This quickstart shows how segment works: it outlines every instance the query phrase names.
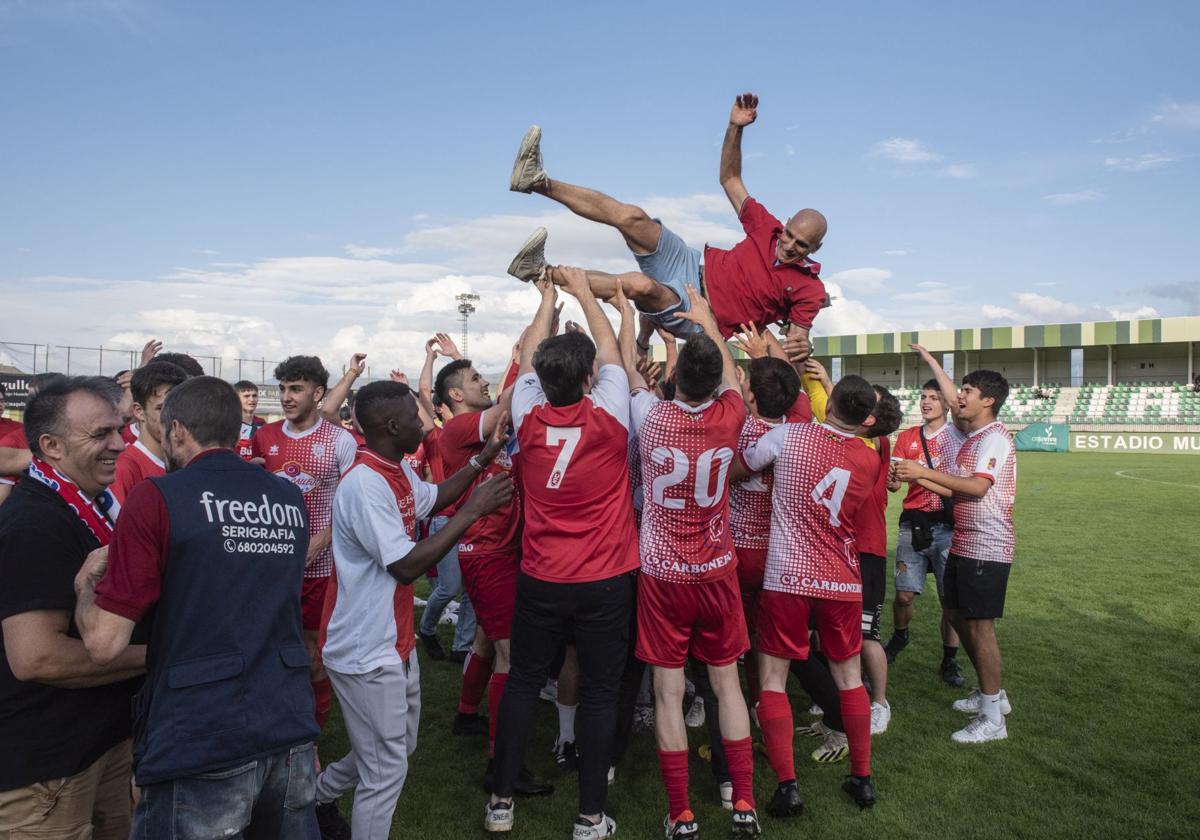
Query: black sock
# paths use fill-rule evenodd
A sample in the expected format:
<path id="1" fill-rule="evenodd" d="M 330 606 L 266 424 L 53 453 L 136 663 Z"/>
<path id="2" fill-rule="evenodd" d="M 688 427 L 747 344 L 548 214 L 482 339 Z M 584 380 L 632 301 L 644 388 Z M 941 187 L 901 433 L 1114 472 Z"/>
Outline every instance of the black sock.
<path id="1" fill-rule="evenodd" d="M 955 660 L 958 650 L 958 646 L 951 646 L 943 645 L 943 660 Z"/>
<path id="2" fill-rule="evenodd" d="M 903 628 L 898 627 L 894 629 L 893 635 L 899 638 L 904 641 L 908 641 L 909 635 L 909 630 L 907 627 Z"/>

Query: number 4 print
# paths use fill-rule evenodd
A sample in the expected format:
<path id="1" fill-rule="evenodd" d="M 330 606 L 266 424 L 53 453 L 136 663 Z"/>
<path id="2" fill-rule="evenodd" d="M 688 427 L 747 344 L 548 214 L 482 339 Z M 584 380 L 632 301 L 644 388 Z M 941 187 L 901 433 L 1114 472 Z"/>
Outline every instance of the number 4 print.
<path id="1" fill-rule="evenodd" d="M 851 476 L 850 471 L 836 466 L 828 472 L 816 485 L 811 492 L 811 497 L 816 503 L 826 507 L 829 513 L 831 527 L 839 527 L 841 524 L 839 516 L 845 494 L 849 484 Z"/>
<path id="2" fill-rule="evenodd" d="M 549 489 L 558 489 L 561 485 L 581 435 L 581 427 L 547 427 L 546 434 L 546 446 L 551 447 L 563 444 L 545 486 Z"/>

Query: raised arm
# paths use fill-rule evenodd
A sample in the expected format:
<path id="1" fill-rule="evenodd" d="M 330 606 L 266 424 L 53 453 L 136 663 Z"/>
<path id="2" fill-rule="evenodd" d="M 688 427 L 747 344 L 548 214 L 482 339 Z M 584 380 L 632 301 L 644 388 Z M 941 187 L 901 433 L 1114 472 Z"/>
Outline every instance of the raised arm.
<path id="1" fill-rule="evenodd" d="M 523 334 L 520 344 L 519 366 L 518 373 L 519 377 L 533 370 L 533 358 L 539 345 L 550 336 L 556 314 L 557 287 L 546 278 L 534 281 L 541 294 L 541 301 L 530 325 Z"/>
<path id="2" fill-rule="evenodd" d="M 724 387 L 740 390 L 736 372 L 736 365 L 722 335 L 706 298 L 693 286 L 687 286 L 691 307 L 689 311 L 679 313 L 679 317 L 683 318 L 699 325 L 707 336 L 717 344 L 723 360 L 722 383 Z"/>
<path id="3" fill-rule="evenodd" d="M 621 365 L 621 359 L 616 336 L 610 322 L 603 312 L 590 287 L 586 274 L 582 269 L 571 267 L 559 267 L 559 273 L 565 281 L 565 287 L 568 292 L 577 298 L 583 310 L 592 338 L 596 345 L 597 359 L 600 365 L 614 364 Z"/>
<path id="4" fill-rule="evenodd" d="M 433 418 L 436 418 L 437 414 L 432 398 L 433 380 L 433 367 L 438 351 L 438 339 L 434 337 L 425 342 L 425 359 L 419 375 L 417 397 L 419 406 Z"/>
<path id="5" fill-rule="evenodd" d="M 607 302 L 620 312 L 620 325 L 617 342 L 621 365 L 626 373 L 631 389 L 642 379 L 637 365 L 639 356 L 634 327 L 634 322 L 637 317 L 635 310 L 624 295 L 621 281 L 618 278 L 616 292 Z"/>
<path id="6" fill-rule="evenodd" d="M 336 424 L 340 422 L 339 412 L 342 405 L 350 395 L 354 382 L 365 370 L 365 364 L 366 354 L 356 352 L 352 356 L 346 371 L 338 382 L 327 391 L 321 403 L 319 411 L 322 417 Z"/>
<path id="7" fill-rule="evenodd" d="M 909 345 L 930 368 L 938 385 L 943 399 L 950 412 L 953 422 L 957 425 L 959 421 L 958 414 L 958 390 L 941 365 L 928 350 L 916 342 Z"/>
<path id="8" fill-rule="evenodd" d="M 719 177 L 722 186 L 736 213 L 740 216 L 743 205 L 749 194 L 742 180 L 742 163 L 741 142 L 743 129 L 755 121 L 757 114 L 758 97 L 752 93 L 747 92 L 736 97 L 730 116 L 722 147 Z"/>

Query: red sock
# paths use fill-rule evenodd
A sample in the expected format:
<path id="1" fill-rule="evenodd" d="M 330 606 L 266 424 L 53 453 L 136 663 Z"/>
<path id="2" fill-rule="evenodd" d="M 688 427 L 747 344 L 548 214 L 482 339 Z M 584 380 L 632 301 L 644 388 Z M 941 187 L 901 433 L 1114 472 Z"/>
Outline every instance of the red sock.
<path id="1" fill-rule="evenodd" d="M 661 772 L 668 797 L 669 811 L 669 819 L 676 820 L 684 811 L 690 811 L 690 804 L 688 794 L 688 750 L 674 751 L 664 751 L 660 749 L 657 753 Z"/>
<path id="2" fill-rule="evenodd" d="M 330 680 L 327 676 L 311 683 L 315 701 L 315 717 L 318 727 L 323 730 L 324 725 L 330 711 L 332 703 L 332 686 Z"/>
<path id="3" fill-rule="evenodd" d="M 499 716 L 499 710 L 508 676 L 508 673 L 493 673 L 488 684 L 489 728 L 489 756 L 494 756 L 496 732 Z"/>
<path id="4" fill-rule="evenodd" d="M 793 717 L 790 703 L 785 693 L 765 690 L 760 693 L 758 708 L 759 725 L 762 732 L 769 761 L 780 783 L 795 781 L 793 740 L 794 736 Z"/>
<path id="5" fill-rule="evenodd" d="M 492 668 L 491 660 L 471 652 L 467 658 L 464 670 L 458 707 L 458 712 L 464 714 L 477 714 L 484 692 L 487 687 Z"/>
<path id="6" fill-rule="evenodd" d="M 752 739 L 748 736 L 739 740 L 730 740 L 722 738 L 722 743 L 726 756 L 728 769 L 733 788 L 732 798 L 735 804 L 741 801 L 755 808 L 755 802 L 753 792 L 753 766 Z"/>
<path id="7" fill-rule="evenodd" d="M 871 747 L 870 716 L 870 701 L 864 686 L 860 685 L 857 688 L 839 691 L 841 710 L 850 753 L 851 773 L 856 776 L 869 776 L 871 772 L 870 767 Z"/>

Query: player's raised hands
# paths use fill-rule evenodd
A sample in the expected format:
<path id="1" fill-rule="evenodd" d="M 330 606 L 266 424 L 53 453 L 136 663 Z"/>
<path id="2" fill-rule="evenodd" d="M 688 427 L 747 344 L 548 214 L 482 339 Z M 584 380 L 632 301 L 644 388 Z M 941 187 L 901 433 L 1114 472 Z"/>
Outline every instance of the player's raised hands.
<path id="1" fill-rule="evenodd" d="M 741 324 L 739 333 L 735 334 L 733 342 L 734 346 L 752 358 L 763 358 L 769 355 L 769 346 L 764 335 L 760 333 L 755 324 Z"/>
<path id="2" fill-rule="evenodd" d="M 479 484 L 471 494 L 463 509 L 478 517 L 491 513 L 504 505 L 513 497 L 513 483 L 511 477 L 505 474 L 498 474 L 490 477 Z"/>
<path id="3" fill-rule="evenodd" d="M 458 360 L 462 359 L 462 354 L 451 337 L 445 333 L 440 332 L 435 334 L 435 338 L 437 342 L 440 353 L 454 360 Z"/>
<path id="4" fill-rule="evenodd" d="M 818 360 L 809 358 L 804 361 L 802 368 L 802 372 L 816 379 L 828 390 L 832 389 L 832 381 L 825 367 Z"/>
<path id="5" fill-rule="evenodd" d="M 638 372 L 646 383 L 647 388 L 653 389 L 660 380 L 662 369 L 659 363 L 645 356 L 639 356 L 635 364 Z"/>
<path id="6" fill-rule="evenodd" d="M 578 298 L 582 295 L 589 295 L 591 292 L 586 273 L 583 269 L 571 266 L 558 266 L 556 271 L 558 275 L 563 281 L 563 285 L 569 293 Z"/>
<path id="7" fill-rule="evenodd" d="M 918 343 L 910 343 L 909 347 L 921 357 L 921 359 L 927 361 L 932 360 L 932 354 L 922 345 Z"/>
<path id="8" fill-rule="evenodd" d="M 140 367 L 148 364 L 163 348 L 163 341 L 156 339 L 152 339 L 147 341 L 142 349 L 141 354 Z"/>
<path id="9" fill-rule="evenodd" d="M 347 372 L 352 372 L 356 377 L 365 373 L 367 353 L 356 352 L 351 356 Z"/>
<path id="10" fill-rule="evenodd" d="M 490 463 L 505 446 L 509 439 L 509 415 L 508 411 L 502 411 L 498 419 L 492 434 L 489 438 L 488 442 L 477 458 L 483 464 Z"/>
<path id="11" fill-rule="evenodd" d="M 743 127 L 752 124 L 756 119 L 757 115 L 758 97 L 750 91 L 737 96 L 730 115 L 730 124 Z"/>
<path id="12" fill-rule="evenodd" d="M 578 323 L 572 320 L 568 320 L 565 325 L 565 331 L 569 333 L 573 332 L 587 335 L 586 334 L 586 330 Z"/>
<path id="13" fill-rule="evenodd" d="M 687 292 L 689 297 L 690 307 L 689 311 L 678 313 L 678 317 L 692 322 L 699 326 L 712 338 L 716 341 L 722 341 L 717 323 L 707 300 L 699 290 L 693 286 L 687 286 Z"/>
<path id="14" fill-rule="evenodd" d="M 810 358 L 812 347 L 808 337 L 802 333 L 792 330 L 785 334 L 782 346 L 785 353 L 793 365 L 798 365 Z"/>
<path id="15" fill-rule="evenodd" d="M 393 369 L 390 373 L 390 381 L 408 385 L 410 385 L 407 375 L 403 372 L 397 369 Z"/>

